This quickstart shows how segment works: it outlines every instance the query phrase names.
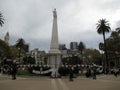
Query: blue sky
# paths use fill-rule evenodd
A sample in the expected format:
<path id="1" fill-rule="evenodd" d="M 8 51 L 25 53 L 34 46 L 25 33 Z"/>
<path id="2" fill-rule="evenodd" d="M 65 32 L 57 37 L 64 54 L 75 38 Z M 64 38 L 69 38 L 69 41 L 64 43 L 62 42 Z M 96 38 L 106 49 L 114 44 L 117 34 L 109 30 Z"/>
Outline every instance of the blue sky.
<path id="1" fill-rule="evenodd" d="M 5 23 L 1 29 L 0 27 L 0 38 L 4 39 L 3 38 L 7 31 L 9 32 L 10 36 L 10 43 L 11 45 L 15 44 L 19 37 L 20 38 L 24 38 L 25 42 L 30 44 L 30 49 L 39 48 L 40 50 L 44 50 L 48 51 L 50 46 L 52 27 L 53 20 L 52 13 L 53 9 L 55 8 L 57 9 L 58 19 L 58 25 L 59 39 L 59 43 L 64 44 L 66 44 L 67 48 L 69 48 L 69 43 L 73 41 L 79 42 L 81 41 L 85 43 L 86 47 L 91 48 L 98 48 L 98 44 L 103 40 L 102 35 L 98 35 L 96 29 L 96 23 L 97 23 L 99 19 L 105 18 L 109 20 L 110 26 L 112 30 L 120 26 L 120 0 L 0 0 L 0 11 L 2 12 L 5 19 Z"/>

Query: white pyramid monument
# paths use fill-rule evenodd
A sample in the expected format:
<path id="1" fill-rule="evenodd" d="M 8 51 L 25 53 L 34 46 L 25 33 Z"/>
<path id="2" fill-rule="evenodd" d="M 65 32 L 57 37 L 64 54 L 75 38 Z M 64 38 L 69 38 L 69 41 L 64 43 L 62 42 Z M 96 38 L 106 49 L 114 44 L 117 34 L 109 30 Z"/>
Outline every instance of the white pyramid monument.
<path id="1" fill-rule="evenodd" d="M 53 22 L 52 35 L 50 49 L 48 54 L 49 56 L 48 60 L 48 64 L 51 66 L 52 70 L 51 78 L 52 77 L 59 77 L 58 69 L 61 63 L 61 53 L 59 49 L 58 35 L 57 19 L 57 14 L 56 9 L 54 9 L 53 14 Z"/>

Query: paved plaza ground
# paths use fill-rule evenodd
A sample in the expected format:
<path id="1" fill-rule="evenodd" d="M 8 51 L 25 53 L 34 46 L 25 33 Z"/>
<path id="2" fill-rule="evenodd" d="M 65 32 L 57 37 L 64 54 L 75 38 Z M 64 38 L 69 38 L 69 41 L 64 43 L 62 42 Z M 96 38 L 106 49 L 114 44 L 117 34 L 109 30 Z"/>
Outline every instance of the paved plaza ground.
<path id="1" fill-rule="evenodd" d="M 52 79 L 48 77 L 17 77 L 17 80 L 11 80 L 11 77 L 9 76 L 4 75 L 0 75 L 0 90 L 120 90 L 120 76 L 117 77 L 117 78 L 112 75 L 101 75 L 97 76 L 97 80 L 93 80 L 92 78 L 86 78 L 82 76 L 75 78 L 73 82 L 70 82 L 68 78 L 69 77 L 63 77 L 59 79 Z"/>

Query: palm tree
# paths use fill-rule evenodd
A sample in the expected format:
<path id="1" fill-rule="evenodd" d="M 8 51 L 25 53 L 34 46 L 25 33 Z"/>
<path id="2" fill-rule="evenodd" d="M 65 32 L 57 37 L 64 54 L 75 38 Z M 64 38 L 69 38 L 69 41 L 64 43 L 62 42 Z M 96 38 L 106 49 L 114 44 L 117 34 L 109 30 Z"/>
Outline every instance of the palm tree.
<path id="1" fill-rule="evenodd" d="M 17 40 L 16 47 L 18 48 L 19 52 L 19 61 L 20 63 L 20 59 L 21 51 L 24 50 L 25 44 L 25 43 L 24 39 L 21 38 Z"/>
<path id="2" fill-rule="evenodd" d="M 4 25 L 4 20 L 1 12 L 0 13 L 0 25 L 2 28 L 3 23 Z"/>
<path id="3" fill-rule="evenodd" d="M 105 54 L 106 58 L 105 69 L 106 67 L 107 66 L 108 66 L 107 51 L 106 48 L 105 37 L 105 33 L 108 32 L 108 34 L 111 29 L 109 25 L 108 21 L 105 20 L 107 19 L 100 19 L 97 24 L 97 28 L 96 26 L 98 34 L 102 34 L 103 36 L 104 44 Z"/>

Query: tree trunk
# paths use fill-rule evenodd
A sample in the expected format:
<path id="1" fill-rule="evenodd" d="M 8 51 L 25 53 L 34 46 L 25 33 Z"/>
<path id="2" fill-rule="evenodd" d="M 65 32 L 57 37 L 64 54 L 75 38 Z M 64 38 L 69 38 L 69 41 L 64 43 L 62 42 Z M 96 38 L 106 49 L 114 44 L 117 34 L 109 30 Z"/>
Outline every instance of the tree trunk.
<path id="1" fill-rule="evenodd" d="M 108 67 L 108 58 L 106 45 L 105 38 L 105 32 L 103 32 L 104 45 L 104 48 L 105 52 L 104 50 L 105 54 L 105 69 L 109 68 Z"/>

